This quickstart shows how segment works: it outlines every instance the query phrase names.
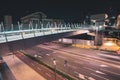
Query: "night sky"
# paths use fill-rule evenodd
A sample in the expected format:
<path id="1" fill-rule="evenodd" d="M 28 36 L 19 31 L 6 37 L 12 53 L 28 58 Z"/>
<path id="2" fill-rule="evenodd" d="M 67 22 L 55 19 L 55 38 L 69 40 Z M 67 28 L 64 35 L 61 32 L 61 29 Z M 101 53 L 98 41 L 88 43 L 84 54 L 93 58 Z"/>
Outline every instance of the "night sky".
<path id="1" fill-rule="evenodd" d="M 4 15 L 8 15 L 8 14 L 13 16 L 14 21 L 20 20 L 19 19 L 19 18 L 28 14 L 35 12 L 40 11 L 46 14 L 48 17 L 49 18 L 63 19 L 69 21 L 75 20 L 76 19 L 80 19 L 84 18 L 84 16 L 89 14 L 89 15 L 93 14 L 102 13 L 106 13 L 110 12 L 110 8 L 112 8 L 112 13 L 115 15 L 120 13 L 120 0 L 2 0 L 4 1 L 0 1 L 0 20 L 2 20 L 2 18 Z"/>

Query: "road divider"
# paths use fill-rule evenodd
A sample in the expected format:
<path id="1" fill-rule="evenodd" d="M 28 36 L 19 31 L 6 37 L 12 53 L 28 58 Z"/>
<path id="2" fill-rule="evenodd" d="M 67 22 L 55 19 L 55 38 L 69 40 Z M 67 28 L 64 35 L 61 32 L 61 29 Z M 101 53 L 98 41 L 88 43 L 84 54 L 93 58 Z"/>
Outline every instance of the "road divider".
<path id="1" fill-rule="evenodd" d="M 65 74 L 62 72 L 58 70 L 56 70 L 43 62 L 32 56 L 26 53 L 25 51 L 21 50 L 19 51 L 24 54 L 26 56 L 38 63 L 49 69 L 53 71 L 53 72 L 56 71 L 56 73 L 64 78 L 68 79 L 69 80 L 77 80 L 69 75 Z"/>

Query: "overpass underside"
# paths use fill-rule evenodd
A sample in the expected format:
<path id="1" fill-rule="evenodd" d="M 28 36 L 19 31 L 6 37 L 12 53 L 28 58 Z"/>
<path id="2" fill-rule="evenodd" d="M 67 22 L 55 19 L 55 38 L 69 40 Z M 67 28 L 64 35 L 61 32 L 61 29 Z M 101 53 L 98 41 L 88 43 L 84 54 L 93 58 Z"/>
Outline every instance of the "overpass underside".
<path id="1" fill-rule="evenodd" d="M 8 53 L 23 49 L 27 49 L 28 48 L 42 43 L 47 42 L 53 41 L 58 39 L 71 36 L 80 34 L 90 32 L 87 30 L 78 30 L 78 31 L 64 32 L 65 33 L 52 34 L 48 35 L 38 36 L 33 38 L 23 39 L 15 41 L 8 42 L 4 43 L 0 43 L 0 56 L 3 56 L 8 54 Z"/>

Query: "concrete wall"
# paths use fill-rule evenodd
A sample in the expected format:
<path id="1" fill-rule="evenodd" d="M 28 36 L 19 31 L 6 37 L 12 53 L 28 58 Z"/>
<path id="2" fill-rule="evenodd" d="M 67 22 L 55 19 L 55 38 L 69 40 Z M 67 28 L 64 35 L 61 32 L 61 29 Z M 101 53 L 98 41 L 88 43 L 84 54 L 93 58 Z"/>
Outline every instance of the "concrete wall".
<path id="1" fill-rule="evenodd" d="M 80 31 L 75 31 L 60 33 L 56 34 L 48 35 L 41 36 L 32 38 L 20 40 L 9 42 L 0 44 L 0 56 L 2 56 L 6 55 L 10 52 L 13 52 L 21 49 L 25 49 L 36 45 L 40 44 L 44 42 L 47 42 L 59 39 L 60 38 L 67 37 L 80 34 L 84 32 L 85 31 L 87 32 L 89 30 L 84 30 L 84 31 L 82 30 L 78 30 Z"/>

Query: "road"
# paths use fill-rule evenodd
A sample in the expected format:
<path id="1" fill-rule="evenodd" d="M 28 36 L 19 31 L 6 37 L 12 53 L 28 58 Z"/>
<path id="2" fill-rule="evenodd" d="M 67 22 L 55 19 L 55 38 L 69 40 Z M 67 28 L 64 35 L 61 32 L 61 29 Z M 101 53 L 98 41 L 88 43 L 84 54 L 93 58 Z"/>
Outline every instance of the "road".
<path id="1" fill-rule="evenodd" d="M 39 45 L 26 50 L 25 51 L 31 55 L 36 57 L 44 62 L 48 64 L 52 67 L 54 67 L 53 62 L 54 57 L 56 60 L 57 67 L 56 68 L 61 71 L 71 76 L 72 76 L 78 80 L 82 79 L 85 80 L 120 80 L 120 56 L 118 55 L 111 54 L 110 52 L 100 51 L 99 50 L 85 49 L 75 48 L 67 46 L 63 46 L 59 44 L 51 43 L 47 43 L 45 44 L 41 44 Z M 66 61 L 68 62 L 65 62 Z"/>

